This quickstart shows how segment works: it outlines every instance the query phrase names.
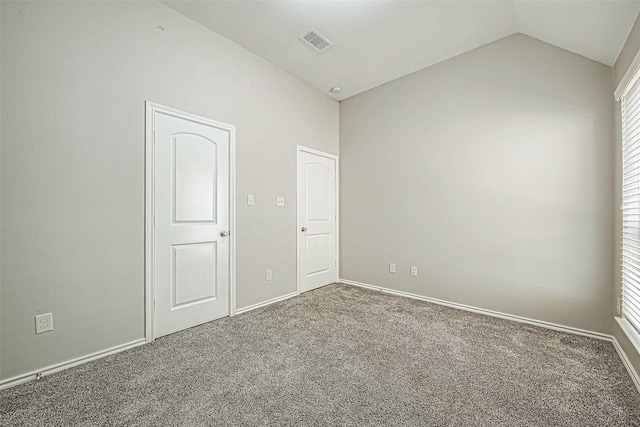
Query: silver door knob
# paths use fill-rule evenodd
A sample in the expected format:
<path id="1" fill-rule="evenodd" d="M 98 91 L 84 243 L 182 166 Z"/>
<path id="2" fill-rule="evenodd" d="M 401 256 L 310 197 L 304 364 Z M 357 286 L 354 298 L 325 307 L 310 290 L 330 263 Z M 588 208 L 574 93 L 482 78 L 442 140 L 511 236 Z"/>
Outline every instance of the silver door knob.
<path id="1" fill-rule="evenodd" d="M 226 231 L 223 231 L 219 234 L 223 237 L 227 237 L 229 234 L 229 232 L 225 230 Z"/>
<path id="2" fill-rule="evenodd" d="M 302 232 L 306 232 L 307 230 L 307 228 L 306 227 L 302 227 L 301 230 Z"/>

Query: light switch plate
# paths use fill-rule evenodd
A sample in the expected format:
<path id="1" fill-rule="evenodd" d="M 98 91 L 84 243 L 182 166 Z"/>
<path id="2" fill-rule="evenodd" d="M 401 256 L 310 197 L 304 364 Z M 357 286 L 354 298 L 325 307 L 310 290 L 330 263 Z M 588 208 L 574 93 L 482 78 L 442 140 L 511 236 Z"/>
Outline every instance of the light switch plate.
<path id="1" fill-rule="evenodd" d="M 281 207 L 285 206 L 284 196 L 277 196 L 276 201 L 276 205 L 277 207 Z"/>
<path id="2" fill-rule="evenodd" d="M 247 202 L 248 206 L 254 206 L 254 196 L 253 194 L 249 194 L 247 197 Z"/>

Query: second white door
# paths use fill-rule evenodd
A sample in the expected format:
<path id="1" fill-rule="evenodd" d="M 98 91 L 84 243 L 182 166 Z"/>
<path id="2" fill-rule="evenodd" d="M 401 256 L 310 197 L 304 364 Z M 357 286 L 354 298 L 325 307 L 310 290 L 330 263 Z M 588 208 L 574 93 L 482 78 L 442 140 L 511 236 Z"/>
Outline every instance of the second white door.
<path id="1" fill-rule="evenodd" d="M 154 337 L 161 336 L 229 315 L 230 241 L 229 237 L 230 217 L 230 147 L 232 127 L 211 122 L 182 113 L 155 108 L 153 114 L 155 183 L 154 188 L 154 295 L 155 299 L 154 322 Z"/>
<path id="2" fill-rule="evenodd" d="M 308 291 L 338 281 L 337 254 L 337 181 L 336 176 L 337 160 L 335 156 L 302 147 L 298 147 L 298 176 L 298 278 L 300 292 Z"/>

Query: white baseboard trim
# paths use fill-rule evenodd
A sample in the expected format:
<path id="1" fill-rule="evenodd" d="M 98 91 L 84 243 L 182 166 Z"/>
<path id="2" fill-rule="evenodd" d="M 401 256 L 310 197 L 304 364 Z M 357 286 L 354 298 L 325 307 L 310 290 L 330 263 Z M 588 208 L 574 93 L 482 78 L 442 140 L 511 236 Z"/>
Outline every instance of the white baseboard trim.
<path id="1" fill-rule="evenodd" d="M 146 339 L 142 338 L 134 341 L 83 356 L 33 371 L 0 381 L 0 391 L 21 384 L 38 379 L 42 377 L 95 360 L 142 345 L 147 343 Z M 235 315 L 240 314 L 276 303 L 299 295 L 298 292 L 291 293 L 236 310 Z"/>
<path id="2" fill-rule="evenodd" d="M 629 360 L 626 354 L 622 348 L 619 344 L 616 338 L 614 336 L 613 341 L 613 345 L 617 353 L 635 385 L 640 394 L 640 375 L 638 374 Z"/>
<path id="3" fill-rule="evenodd" d="M 640 335 L 631 324 L 627 319 L 620 317 L 615 317 L 615 319 L 620 328 L 623 332 L 634 348 L 637 353 L 640 354 Z"/>
<path id="4" fill-rule="evenodd" d="M 299 295 L 299 292 L 293 292 L 288 294 L 270 299 L 262 302 L 245 307 L 236 310 L 234 315 L 237 315 L 251 311 L 260 308 L 291 298 Z"/>
<path id="5" fill-rule="evenodd" d="M 38 379 L 43 376 L 45 376 L 95 360 L 145 344 L 146 340 L 143 338 L 131 342 L 116 346 L 63 362 L 56 364 L 34 371 L 23 374 L 0 381 L 0 390 L 2 390 L 24 383 Z"/>
<path id="6" fill-rule="evenodd" d="M 579 335 L 590 337 L 611 342 L 614 340 L 612 335 L 595 332 L 548 322 L 495 311 L 471 306 L 452 302 L 405 292 L 354 281 L 344 279 L 340 279 L 341 283 L 357 286 L 391 294 L 433 303 L 485 315 L 528 324 L 558 331 Z"/>

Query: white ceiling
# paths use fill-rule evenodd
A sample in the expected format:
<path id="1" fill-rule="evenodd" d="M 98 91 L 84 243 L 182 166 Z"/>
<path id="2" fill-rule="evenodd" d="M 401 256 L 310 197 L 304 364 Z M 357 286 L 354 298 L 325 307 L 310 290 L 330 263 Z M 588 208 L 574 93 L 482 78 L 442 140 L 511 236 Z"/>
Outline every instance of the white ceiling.
<path id="1" fill-rule="evenodd" d="M 640 10 L 640 1 L 345 1 L 167 1 L 163 3 L 251 51 L 338 100 L 344 99 L 389 81 L 437 63 L 514 33 L 523 33 L 610 66 L 614 64 Z M 335 45 L 321 53 L 300 41 L 298 37 L 312 26 Z M 337 85 L 344 90 L 339 94 L 333 94 L 328 89 Z"/>

